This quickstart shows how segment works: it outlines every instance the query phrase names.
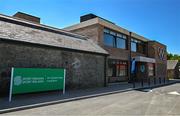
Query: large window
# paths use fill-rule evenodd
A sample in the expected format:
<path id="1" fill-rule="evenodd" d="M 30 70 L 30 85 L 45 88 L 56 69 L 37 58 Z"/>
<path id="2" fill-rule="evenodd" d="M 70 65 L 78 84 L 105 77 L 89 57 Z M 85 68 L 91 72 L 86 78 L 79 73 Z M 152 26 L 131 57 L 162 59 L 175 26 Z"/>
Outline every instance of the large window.
<path id="1" fill-rule="evenodd" d="M 107 30 L 109 29 L 104 29 L 104 43 L 105 45 L 117 48 L 126 49 L 127 47 L 126 48 L 127 43 L 126 45 L 127 41 L 126 43 L 127 39 L 127 36 L 123 34 L 117 33 L 113 31 Z"/>
<path id="2" fill-rule="evenodd" d="M 126 45 L 127 37 L 126 36 L 121 34 L 117 34 L 116 41 L 116 47 L 119 48 L 126 49 Z"/>
<path id="3" fill-rule="evenodd" d="M 131 51 L 137 52 L 145 54 L 145 42 L 132 38 L 131 41 Z"/>
<path id="4" fill-rule="evenodd" d="M 137 43 L 133 42 L 131 42 L 131 51 L 137 52 Z"/>
<path id="5" fill-rule="evenodd" d="M 126 61 L 114 60 L 109 60 L 108 65 L 108 76 L 111 77 L 118 77 L 127 76 L 128 70 L 127 62 Z"/>
<path id="6" fill-rule="evenodd" d="M 106 33 L 104 35 L 104 41 L 105 45 L 107 45 L 113 47 L 115 43 L 114 38 L 115 40 L 114 36 Z"/>

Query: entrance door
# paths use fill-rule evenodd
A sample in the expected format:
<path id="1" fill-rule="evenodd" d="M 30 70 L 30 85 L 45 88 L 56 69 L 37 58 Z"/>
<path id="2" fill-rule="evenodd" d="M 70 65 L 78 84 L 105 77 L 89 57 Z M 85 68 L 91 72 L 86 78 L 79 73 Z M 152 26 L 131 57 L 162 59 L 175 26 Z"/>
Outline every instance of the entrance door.
<path id="1" fill-rule="evenodd" d="M 144 80 L 142 81 L 147 80 L 146 78 L 147 74 L 147 68 L 146 63 L 142 62 L 137 62 L 137 66 L 136 77 L 136 81 L 140 81 Z"/>

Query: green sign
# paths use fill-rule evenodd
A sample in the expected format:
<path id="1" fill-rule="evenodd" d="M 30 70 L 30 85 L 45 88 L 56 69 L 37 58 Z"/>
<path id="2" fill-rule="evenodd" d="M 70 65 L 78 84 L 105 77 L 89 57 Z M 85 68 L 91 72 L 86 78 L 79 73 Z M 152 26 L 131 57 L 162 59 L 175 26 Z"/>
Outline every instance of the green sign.
<path id="1" fill-rule="evenodd" d="M 63 94 L 64 93 L 65 85 L 65 69 L 59 69 L 41 68 L 12 68 L 11 81 L 10 97 L 13 94 L 29 93 L 32 92 L 51 91 L 49 90 L 63 90 Z"/>

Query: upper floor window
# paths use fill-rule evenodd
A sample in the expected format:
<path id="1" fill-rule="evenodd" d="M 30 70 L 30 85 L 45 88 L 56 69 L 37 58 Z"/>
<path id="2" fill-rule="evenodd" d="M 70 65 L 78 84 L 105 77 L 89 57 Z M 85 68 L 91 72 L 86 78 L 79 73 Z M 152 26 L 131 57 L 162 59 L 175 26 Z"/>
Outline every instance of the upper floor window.
<path id="1" fill-rule="evenodd" d="M 142 53 L 144 54 L 145 52 L 145 42 L 132 38 L 131 41 L 131 51 Z"/>
<path id="2" fill-rule="evenodd" d="M 126 48 L 127 42 L 126 43 L 127 39 L 126 35 L 125 35 L 118 33 L 115 32 L 107 29 L 104 29 L 104 44 L 112 47 L 126 49 L 127 47 Z"/>
<path id="3" fill-rule="evenodd" d="M 133 41 L 131 41 L 131 51 L 137 52 L 137 43 Z"/>
<path id="4" fill-rule="evenodd" d="M 117 48 L 127 49 L 126 48 L 126 40 L 118 37 L 116 39 L 116 44 Z"/>
<path id="5" fill-rule="evenodd" d="M 119 48 L 126 49 L 126 48 L 127 43 L 126 45 L 127 38 L 128 37 L 122 34 L 118 34 L 117 32 L 116 43 L 116 47 Z"/>
<path id="6" fill-rule="evenodd" d="M 115 43 L 114 38 L 115 40 L 114 36 L 106 33 L 104 35 L 104 44 L 112 47 L 114 46 L 114 41 Z"/>

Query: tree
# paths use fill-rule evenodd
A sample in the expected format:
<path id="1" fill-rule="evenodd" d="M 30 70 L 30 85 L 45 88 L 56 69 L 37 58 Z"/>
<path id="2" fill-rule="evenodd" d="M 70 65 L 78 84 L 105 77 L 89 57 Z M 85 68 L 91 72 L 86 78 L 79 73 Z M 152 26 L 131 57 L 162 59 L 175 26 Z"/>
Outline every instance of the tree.
<path id="1" fill-rule="evenodd" d="M 177 54 L 167 53 L 167 59 L 170 60 L 178 60 L 180 63 L 180 55 Z"/>
<path id="2" fill-rule="evenodd" d="M 173 58 L 173 54 L 169 53 L 171 54 L 167 53 L 167 59 L 170 60 Z"/>

